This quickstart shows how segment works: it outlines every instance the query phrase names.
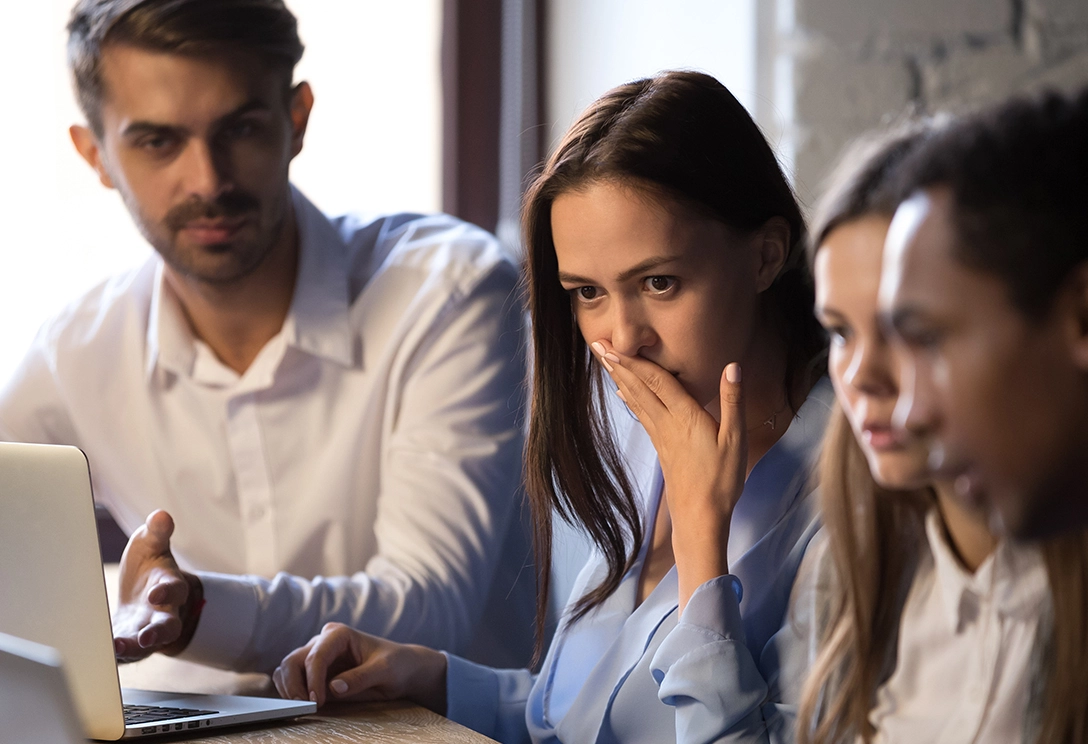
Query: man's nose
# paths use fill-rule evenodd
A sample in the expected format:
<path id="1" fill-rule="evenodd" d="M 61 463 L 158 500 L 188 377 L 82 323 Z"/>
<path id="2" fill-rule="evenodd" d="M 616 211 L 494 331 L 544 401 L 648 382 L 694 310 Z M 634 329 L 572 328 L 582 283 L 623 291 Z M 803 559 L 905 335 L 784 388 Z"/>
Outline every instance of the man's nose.
<path id="1" fill-rule="evenodd" d="M 935 432 L 939 419 L 932 382 L 930 375 L 907 355 L 898 355 L 899 359 L 899 395 L 893 415 L 893 425 L 921 436 L 931 435 Z"/>
<path id="2" fill-rule="evenodd" d="M 212 201 L 229 185 L 223 153 L 217 152 L 216 148 L 206 142 L 194 139 L 186 149 L 184 156 L 184 166 L 185 188 L 189 195 L 198 197 L 207 201 Z"/>

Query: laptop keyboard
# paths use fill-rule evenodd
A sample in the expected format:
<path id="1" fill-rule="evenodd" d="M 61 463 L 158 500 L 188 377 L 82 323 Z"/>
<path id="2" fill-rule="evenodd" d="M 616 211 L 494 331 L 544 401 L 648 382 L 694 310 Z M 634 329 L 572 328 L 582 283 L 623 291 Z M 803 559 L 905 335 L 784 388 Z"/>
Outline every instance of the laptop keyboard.
<path id="1" fill-rule="evenodd" d="M 214 711 L 172 707 L 165 707 L 141 705 L 123 704 L 125 725 L 136 725 L 155 722 L 164 720 L 214 714 L 219 711 Z"/>

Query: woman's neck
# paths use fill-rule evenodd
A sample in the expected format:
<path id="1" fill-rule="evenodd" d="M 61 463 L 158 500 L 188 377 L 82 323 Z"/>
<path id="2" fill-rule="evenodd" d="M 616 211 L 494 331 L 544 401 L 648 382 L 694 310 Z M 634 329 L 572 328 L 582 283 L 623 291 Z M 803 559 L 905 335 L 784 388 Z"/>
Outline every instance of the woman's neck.
<path id="1" fill-rule="evenodd" d="M 989 530 L 987 517 L 983 513 L 965 508 L 955 497 L 951 483 L 940 483 L 935 486 L 938 508 L 953 552 L 968 571 L 974 573 L 996 548 L 998 540 Z"/>
<path id="2" fill-rule="evenodd" d="M 778 442 L 790 425 L 795 411 L 792 406 L 794 399 L 787 385 L 787 348 L 780 336 L 765 322 L 758 327 L 753 342 L 741 362 L 744 389 L 746 426 L 748 437 L 748 454 L 747 475 L 751 472 L 760 459 Z M 720 402 L 715 400 L 711 413 L 720 421 Z"/>

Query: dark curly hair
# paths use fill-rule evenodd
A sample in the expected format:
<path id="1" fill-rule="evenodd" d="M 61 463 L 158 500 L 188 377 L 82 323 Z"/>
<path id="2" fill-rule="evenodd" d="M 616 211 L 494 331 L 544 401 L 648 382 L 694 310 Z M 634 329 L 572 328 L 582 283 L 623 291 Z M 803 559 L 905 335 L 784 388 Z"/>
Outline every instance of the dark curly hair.
<path id="1" fill-rule="evenodd" d="M 948 187 L 953 199 L 953 223 L 957 236 L 955 257 L 965 265 L 997 276 L 1008 288 L 1012 302 L 1030 319 L 1044 315 L 1071 269 L 1088 259 L 1088 87 L 1073 96 L 1049 91 L 1036 97 L 1018 97 L 953 123 L 920 147 L 903 166 L 899 193 L 902 198 L 917 190 L 938 186 Z"/>

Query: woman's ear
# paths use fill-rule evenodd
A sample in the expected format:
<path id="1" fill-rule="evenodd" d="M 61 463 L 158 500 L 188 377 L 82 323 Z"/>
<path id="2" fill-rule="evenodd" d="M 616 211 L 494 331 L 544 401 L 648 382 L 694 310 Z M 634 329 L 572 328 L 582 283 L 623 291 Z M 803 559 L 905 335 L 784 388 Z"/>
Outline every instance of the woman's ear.
<path id="1" fill-rule="evenodd" d="M 781 217 L 773 217 L 764 224 L 756 233 L 759 244 L 759 266 L 757 274 L 757 292 L 761 293 L 771 286 L 782 270 L 789 254 L 791 231 L 788 221 Z"/>

